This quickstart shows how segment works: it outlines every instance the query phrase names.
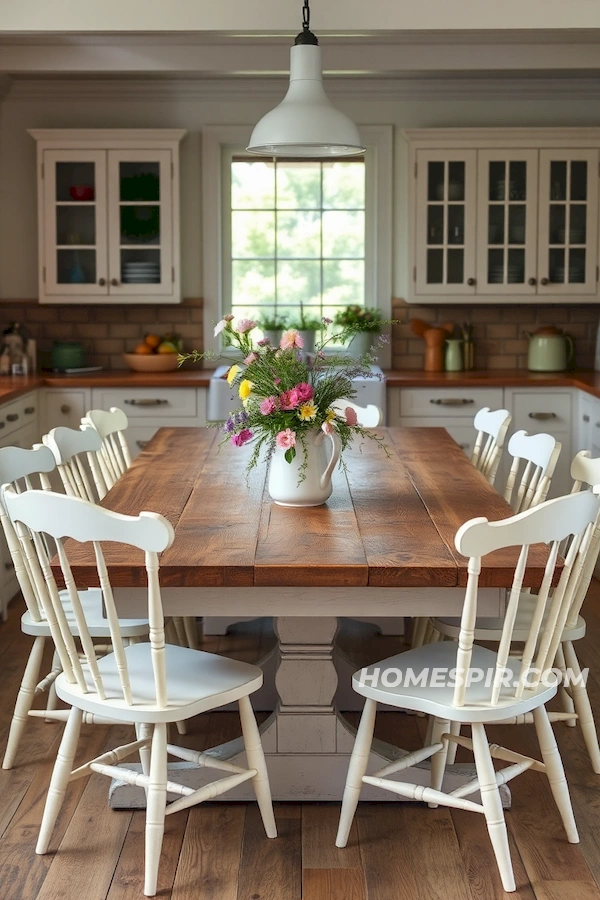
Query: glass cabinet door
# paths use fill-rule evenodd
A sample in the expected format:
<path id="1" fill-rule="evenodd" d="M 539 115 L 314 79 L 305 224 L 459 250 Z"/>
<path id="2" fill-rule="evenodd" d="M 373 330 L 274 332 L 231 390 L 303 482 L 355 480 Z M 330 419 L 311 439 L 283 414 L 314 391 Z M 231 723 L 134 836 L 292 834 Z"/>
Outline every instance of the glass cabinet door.
<path id="1" fill-rule="evenodd" d="M 537 151 L 493 151 L 481 150 L 478 154 L 478 229 L 477 266 L 478 294 L 535 294 L 537 278 L 536 264 L 537 188 Z"/>
<path id="2" fill-rule="evenodd" d="M 47 294 L 76 295 L 98 295 L 107 293 L 106 236 L 106 155 L 104 151 L 56 151 L 46 150 L 43 157 L 44 213 L 42 220 L 42 239 L 45 244 L 43 277 Z"/>
<path id="3" fill-rule="evenodd" d="M 109 150 L 109 249 L 111 293 L 130 295 L 171 293 L 174 274 L 172 270 L 173 260 L 171 150 L 148 151 L 122 150 Z"/>
<path id="4" fill-rule="evenodd" d="M 540 283 L 539 292 L 545 294 L 596 294 L 597 288 L 598 150 L 540 150 L 540 176 L 539 181 L 540 205 L 538 245 Z"/>
<path id="5" fill-rule="evenodd" d="M 414 278 L 416 292 L 424 294 L 472 294 L 476 288 L 474 243 L 475 229 L 476 151 L 424 151 L 417 151 L 416 188 L 416 262 Z"/>

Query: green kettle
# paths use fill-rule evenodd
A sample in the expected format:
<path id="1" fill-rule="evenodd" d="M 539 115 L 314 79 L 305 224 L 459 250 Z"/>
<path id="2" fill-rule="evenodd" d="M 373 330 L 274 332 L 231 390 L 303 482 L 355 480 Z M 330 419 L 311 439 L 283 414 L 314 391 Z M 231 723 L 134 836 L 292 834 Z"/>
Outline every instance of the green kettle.
<path id="1" fill-rule="evenodd" d="M 574 343 L 572 337 L 554 326 L 543 326 L 533 333 L 525 332 L 529 339 L 528 358 L 528 371 L 547 372 L 557 372 L 564 371 L 572 365 L 574 358 Z"/>

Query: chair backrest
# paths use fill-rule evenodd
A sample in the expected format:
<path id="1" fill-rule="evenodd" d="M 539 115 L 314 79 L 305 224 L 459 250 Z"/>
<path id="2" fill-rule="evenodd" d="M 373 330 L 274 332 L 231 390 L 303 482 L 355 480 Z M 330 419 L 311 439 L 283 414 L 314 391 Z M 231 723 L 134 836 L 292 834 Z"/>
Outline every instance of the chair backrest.
<path id="1" fill-rule="evenodd" d="M 17 494 L 34 488 L 32 476 L 39 476 L 40 483 L 45 490 L 50 489 L 46 475 L 56 468 L 55 458 L 49 448 L 40 445 L 31 450 L 15 447 L 0 448 L 0 485 L 9 484 Z M 0 500 L 0 519 L 16 574 L 18 582 L 33 622 L 41 622 L 44 618 L 44 614 L 38 602 L 26 561 L 22 557 L 20 544 L 11 521 Z"/>
<path id="2" fill-rule="evenodd" d="M 358 424 L 365 428 L 372 428 L 376 427 L 381 423 L 382 417 L 382 412 L 376 405 L 370 404 L 365 407 L 360 406 L 349 400 L 341 399 L 333 402 L 332 407 L 338 415 L 345 417 L 347 407 L 356 413 Z"/>
<path id="3" fill-rule="evenodd" d="M 96 430 L 90 426 L 83 426 L 79 429 L 72 429 L 62 425 L 53 429 L 43 437 L 43 443 L 52 450 L 65 491 L 68 495 L 82 498 L 94 502 L 101 500 L 105 495 L 110 487 L 104 478 L 99 458 L 102 445 L 102 440 Z"/>
<path id="4" fill-rule="evenodd" d="M 506 436 L 512 417 L 510 412 L 505 409 L 491 410 L 486 407 L 478 411 L 474 419 L 474 424 L 477 434 L 471 460 L 477 469 L 482 472 L 490 484 L 494 483 L 502 453 Z"/>
<path id="5" fill-rule="evenodd" d="M 455 538 L 456 549 L 469 558 L 468 579 L 462 615 L 457 653 L 454 705 L 464 706 L 467 676 L 472 657 L 473 635 L 477 614 L 477 592 L 482 557 L 500 548 L 520 547 L 506 611 L 489 699 L 483 702 L 491 707 L 498 704 L 510 656 L 518 674 L 515 683 L 509 679 L 502 696 L 520 699 L 538 687 L 540 681 L 552 667 L 573 599 L 578 590 L 590 546 L 594 547 L 600 540 L 599 512 L 600 499 L 595 493 L 585 491 L 551 500 L 501 521 L 491 522 L 484 518 L 472 519 L 460 527 Z M 539 590 L 525 646 L 512 647 L 512 637 L 520 599 L 529 596 L 522 588 L 530 545 L 550 544 L 543 580 Z M 559 552 L 561 542 L 572 535 L 567 555 L 556 586 L 552 588 L 556 568 L 561 559 Z M 521 668 L 514 659 L 515 655 L 521 662 Z"/>
<path id="6" fill-rule="evenodd" d="M 71 683 L 77 683 L 85 693 L 95 693 L 100 700 L 106 699 L 108 692 L 98 668 L 96 653 L 64 545 L 65 537 L 80 542 L 93 541 L 98 576 L 119 677 L 119 684 L 110 683 L 111 700 L 118 693 L 127 705 L 143 702 L 154 708 L 165 708 L 167 704 L 164 621 L 160 591 L 158 553 L 169 547 L 174 539 L 173 527 L 162 515 L 143 511 L 138 517 L 125 516 L 97 506 L 83 499 L 56 493 L 33 490 L 18 494 L 10 487 L 4 487 L 2 497 L 7 513 L 13 523 L 43 606 L 66 679 Z M 133 696 L 120 625 L 101 544 L 106 541 L 122 543 L 144 550 L 147 575 L 151 651 L 155 693 L 142 698 Z M 43 542 L 43 536 L 49 536 L 55 541 L 62 574 L 76 621 L 84 658 L 80 659 L 77 645 L 71 634 Z"/>
<path id="7" fill-rule="evenodd" d="M 553 436 L 543 433 L 531 435 L 522 430 L 512 435 L 508 444 L 508 452 L 513 458 L 505 487 L 504 496 L 515 512 L 522 512 L 546 500 L 557 461 L 561 451 L 561 444 Z"/>
<path id="8" fill-rule="evenodd" d="M 99 456 L 103 477 L 110 489 L 131 464 L 131 455 L 124 432 L 128 426 L 128 420 L 126 414 L 119 408 L 111 407 L 109 411 L 95 409 L 88 411 L 82 419 L 82 426 L 91 425 L 98 433 L 102 440 L 102 447 Z"/>
<path id="9" fill-rule="evenodd" d="M 600 489 L 600 457 L 592 459 L 589 451 L 580 451 L 574 458 L 571 464 L 571 475 L 573 479 L 572 493 L 587 489 L 594 489 L 597 493 Z M 600 542 L 590 543 L 578 585 L 570 607 L 566 623 L 567 628 L 575 626 L 588 590 L 600 550 Z"/>

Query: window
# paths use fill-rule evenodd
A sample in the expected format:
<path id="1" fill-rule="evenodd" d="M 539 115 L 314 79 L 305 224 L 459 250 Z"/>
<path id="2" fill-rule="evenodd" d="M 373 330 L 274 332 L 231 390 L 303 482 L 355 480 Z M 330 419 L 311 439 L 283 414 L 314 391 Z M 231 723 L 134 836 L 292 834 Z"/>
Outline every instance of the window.
<path id="1" fill-rule="evenodd" d="M 333 317 L 337 310 L 349 304 L 365 304 L 365 163 L 362 158 L 338 160 L 276 160 L 233 155 L 230 165 L 230 180 L 227 203 L 230 210 L 228 259 L 229 269 L 224 279 L 229 288 L 231 312 L 238 317 L 253 318 L 278 314 L 297 319 L 301 303 L 305 315 L 314 318 Z"/>
<path id="2" fill-rule="evenodd" d="M 251 126 L 214 125 L 202 128 L 203 245 L 202 250 L 202 271 L 204 306 L 204 349 L 219 352 L 219 341 L 213 335 L 215 323 L 225 314 L 256 316 L 261 310 L 298 313 L 301 300 L 305 313 L 320 317 L 356 301 L 380 308 L 386 318 L 390 317 L 392 289 L 392 126 L 358 126 L 367 149 L 364 158 L 333 160 L 271 160 L 244 154 Z M 379 356 L 382 367 L 391 364 L 389 348 L 384 348 Z"/>

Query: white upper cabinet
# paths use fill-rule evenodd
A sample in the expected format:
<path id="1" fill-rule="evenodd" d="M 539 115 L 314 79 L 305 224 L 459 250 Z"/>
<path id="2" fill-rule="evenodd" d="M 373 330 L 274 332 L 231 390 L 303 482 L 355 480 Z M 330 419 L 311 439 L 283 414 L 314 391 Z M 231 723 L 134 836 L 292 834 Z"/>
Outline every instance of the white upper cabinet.
<path id="1" fill-rule="evenodd" d="M 32 130 L 38 149 L 39 287 L 39 303 L 178 303 L 181 299 L 179 248 L 179 143 L 186 132 L 181 130 Z"/>
<path id="2" fill-rule="evenodd" d="M 572 129 L 423 129 L 406 131 L 411 161 L 410 224 L 412 270 L 409 297 L 413 302 L 569 302 L 598 302 L 598 209 L 600 128 Z"/>

